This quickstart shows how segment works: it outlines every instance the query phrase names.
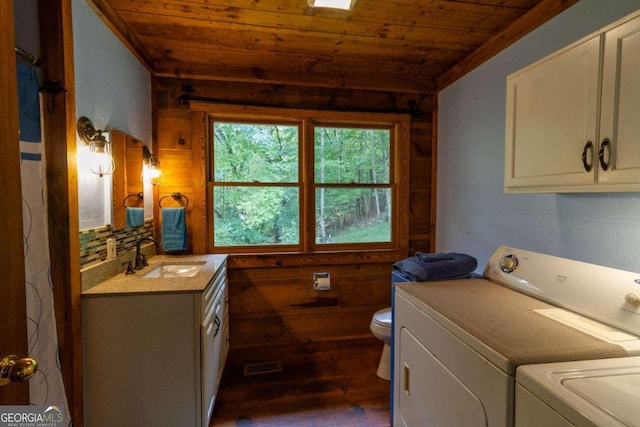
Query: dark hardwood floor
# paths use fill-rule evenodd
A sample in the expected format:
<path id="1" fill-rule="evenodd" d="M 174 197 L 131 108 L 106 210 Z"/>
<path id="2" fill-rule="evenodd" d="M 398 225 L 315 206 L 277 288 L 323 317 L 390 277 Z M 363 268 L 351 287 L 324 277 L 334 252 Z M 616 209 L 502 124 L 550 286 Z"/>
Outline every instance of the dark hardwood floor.
<path id="1" fill-rule="evenodd" d="M 262 355 L 256 349 L 246 350 L 230 350 L 210 427 L 252 426 L 261 427 L 291 426 L 306 427 L 390 427 L 389 416 L 389 382 L 375 376 L 383 344 L 375 338 L 358 340 L 323 343 L 313 343 L 270 349 Z M 244 369 L 247 363 L 249 368 L 274 372 L 245 375 Z"/>

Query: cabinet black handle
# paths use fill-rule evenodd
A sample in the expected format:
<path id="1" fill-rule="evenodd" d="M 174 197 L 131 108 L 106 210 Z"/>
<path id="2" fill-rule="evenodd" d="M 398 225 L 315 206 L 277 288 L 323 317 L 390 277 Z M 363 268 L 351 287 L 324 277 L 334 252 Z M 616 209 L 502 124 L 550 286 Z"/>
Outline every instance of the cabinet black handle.
<path id="1" fill-rule="evenodd" d="M 587 172 L 590 172 L 592 168 L 592 164 L 587 163 L 587 154 L 588 150 L 593 152 L 593 145 L 592 141 L 589 141 L 585 144 L 582 155 L 582 160 L 584 168 Z M 592 154 L 590 157 L 592 158 Z"/>
<path id="2" fill-rule="evenodd" d="M 610 163 L 610 147 L 609 150 L 608 155 L 608 159 L 607 159 L 609 162 L 605 161 L 604 156 L 605 148 L 610 146 L 610 140 L 606 137 L 602 142 L 600 146 L 598 158 L 602 169 L 605 171 L 607 171 L 609 167 Z"/>
<path id="3" fill-rule="evenodd" d="M 214 320 L 215 326 L 216 324 L 216 329 L 214 333 L 214 338 L 216 337 L 219 332 L 221 326 L 221 322 L 218 316 L 216 315 Z"/>

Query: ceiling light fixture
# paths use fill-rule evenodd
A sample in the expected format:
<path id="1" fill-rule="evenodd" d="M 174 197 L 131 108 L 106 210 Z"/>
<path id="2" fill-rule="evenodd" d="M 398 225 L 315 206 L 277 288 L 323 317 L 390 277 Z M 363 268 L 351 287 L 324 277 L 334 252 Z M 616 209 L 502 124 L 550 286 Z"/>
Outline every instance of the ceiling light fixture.
<path id="1" fill-rule="evenodd" d="M 316 8 L 329 8 L 347 10 L 351 10 L 354 6 L 357 0 L 308 0 L 309 6 Z"/>
<path id="2" fill-rule="evenodd" d="M 112 174 L 115 169 L 115 164 L 111 152 L 111 145 L 102 134 L 104 131 L 95 128 L 91 120 L 86 117 L 81 117 L 77 123 L 77 132 L 84 143 L 88 145 L 90 154 L 89 159 L 89 169 L 94 173 L 100 176 L 108 175 Z"/>

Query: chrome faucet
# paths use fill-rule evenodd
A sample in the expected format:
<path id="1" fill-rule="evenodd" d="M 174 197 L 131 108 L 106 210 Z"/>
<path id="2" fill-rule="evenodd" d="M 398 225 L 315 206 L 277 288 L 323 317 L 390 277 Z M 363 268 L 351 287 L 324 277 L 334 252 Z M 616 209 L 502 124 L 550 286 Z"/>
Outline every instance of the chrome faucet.
<path id="1" fill-rule="evenodd" d="M 143 268 L 148 265 L 147 260 L 145 255 L 140 252 L 140 246 L 144 241 L 148 241 L 153 242 L 158 248 L 158 243 L 152 237 L 146 236 L 137 241 L 136 245 L 135 266 L 135 270 L 139 270 Z"/>

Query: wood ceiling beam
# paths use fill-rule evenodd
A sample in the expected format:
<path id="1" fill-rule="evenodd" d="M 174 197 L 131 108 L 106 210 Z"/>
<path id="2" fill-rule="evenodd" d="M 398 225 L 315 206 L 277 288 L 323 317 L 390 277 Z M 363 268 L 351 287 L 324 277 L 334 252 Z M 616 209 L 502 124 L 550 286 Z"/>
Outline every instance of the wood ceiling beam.
<path id="1" fill-rule="evenodd" d="M 576 3 L 579 0 L 544 0 L 508 27 L 491 38 L 483 45 L 452 67 L 437 79 L 437 90 L 441 90 L 471 71 L 530 32 Z"/>
<path id="2" fill-rule="evenodd" d="M 377 75 L 369 70 L 356 75 L 332 73 L 303 73 L 241 67 L 220 66 L 203 64 L 185 64 L 181 62 L 167 61 L 156 61 L 154 65 L 156 76 L 189 79 L 285 85 L 379 91 L 399 93 L 432 94 L 435 89 L 435 83 L 428 81 L 419 81 L 407 76 L 407 78 L 397 78 L 397 76 Z"/>
<path id="3" fill-rule="evenodd" d="M 379 60 L 367 57 L 332 57 L 325 55 L 317 55 L 278 50 L 269 51 L 225 48 L 213 50 L 197 45 L 172 44 L 168 46 L 171 52 L 162 51 L 164 47 L 154 46 L 149 52 L 159 58 L 153 63 L 168 62 L 181 63 L 189 67 L 193 64 L 214 65 L 219 68 L 230 67 L 234 68 L 265 69 L 274 72 L 280 71 L 290 73 L 309 74 L 313 73 L 328 74 L 349 74 L 358 75 L 367 74 L 383 76 L 391 76 L 425 81 L 433 79 L 425 77 L 424 68 L 429 67 L 430 75 L 443 73 L 449 64 L 446 57 L 416 58 L 398 57 L 393 60 Z"/>

